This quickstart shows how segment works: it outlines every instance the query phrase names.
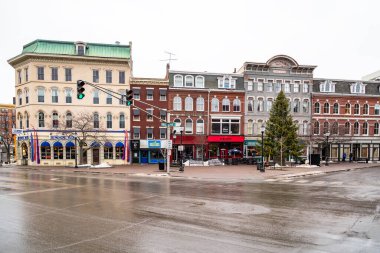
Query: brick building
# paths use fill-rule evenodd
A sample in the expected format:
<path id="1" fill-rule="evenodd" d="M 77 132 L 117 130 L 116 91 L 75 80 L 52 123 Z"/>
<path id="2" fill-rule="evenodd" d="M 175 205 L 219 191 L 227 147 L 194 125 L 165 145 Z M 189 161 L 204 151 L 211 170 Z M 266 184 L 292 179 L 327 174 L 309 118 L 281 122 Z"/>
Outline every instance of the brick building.
<path id="1" fill-rule="evenodd" d="M 180 157 L 181 153 L 178 152 L 178 146 L 182 143 L 184 147 L 183 153 L 183 157 L 189 159 L 201 160 L 211 158 L 226 158 L 230 155 L 235 155 L 242 156 L 244 137 L 244 112 L 245 104 L 243 75 L 234 73 L 233 74 L 198 72 L 170 71 L 169 78 L 168 107 L 172 116 L 171 121 L 176 123 L 182 127 L 182 134 L 177 132 L 173 141 L 173 159 L 175 163 Z M 234 154 L 230 152 L 235 149 Z"/>
<path id="2" fill-rule="evenodd" d="M 312 104 L 312 133 L 310 137 L 311 144 L 313 148 L 313 152 L 322 154 L 322 160 L 327 156 L 333 160 L 341 161 L 344 153 L 348 159 L 351 152 L 354 160 L 362 159 L 379 160 L 380 137 L 379 125 L 380 123 L 380 83 L 372 81 L 342 80 L 320 79 L 314 79 L 313 83 Z M 327 134 L 329 140 L 327 144 Z"/>
<path id="3" fill-rule="evenodd" d="M 161 142 L 167 139 L 167 128 L 160 124 L 167 121 L 167 112 L 166 110 L 168 106 L 167 98 L 168 82 L 166 79 L 142 78 L 132 78 L 130 84 L 133 91 L 133 96 L 134 104 L 131 108 L 131 116 L 130 120 L 131 128 L 131 137 L 132 163 L 153 163 L 164 162 L 164 158 L 160 152 Z"/>
<path id="4" fill-rule="evenodd" d="M 12 133 L 12 128 L 14 128 L 16 124 L 16 113 L 15 106 L 11 104 L 0 104 L 0 133 L 1 139 L 0 141 L 1 155 L 0 157 L 2 161 L 7 162 L 11 159 L 14 154 L 14 136 Z"/>

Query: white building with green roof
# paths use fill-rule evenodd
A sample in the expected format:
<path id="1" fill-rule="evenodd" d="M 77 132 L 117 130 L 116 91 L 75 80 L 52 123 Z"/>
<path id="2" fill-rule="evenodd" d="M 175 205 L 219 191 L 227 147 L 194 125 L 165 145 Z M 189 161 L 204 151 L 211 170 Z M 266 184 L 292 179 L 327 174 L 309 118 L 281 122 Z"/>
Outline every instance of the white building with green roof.
<path id="1" fill-rule="evenodd" d="M 109 44 L 44 40 L 36 40 L 25 45 L 20 54 L 7 61 L 15 70 L 16 122 L 16 129 L 18 129 L 16 149 L 18 164 L 42 165 L 49 166 L 74 166 L 76 150 L 78 155 L 77 160 L 78 164 L 97 164 L 105 162 L 113 165 L 129 163 L 129 139 L 128 132 L 130 128 L 130 108 L 121 102 L 120 98 L 130 86 L 130 79 L 133 67 L 131 54 L 132 44 L 124 45 L 119 43 Z M 85 84 L 84 99 L 77 98 L 77 80 L 83 80 L 91 83 Z M 102 88 L 111 91 L 107 93 L 101 91 Z M 83 146 L 80 153 L 79 146 Z M 99 89 L 90 84 L 95 84 Z"/>

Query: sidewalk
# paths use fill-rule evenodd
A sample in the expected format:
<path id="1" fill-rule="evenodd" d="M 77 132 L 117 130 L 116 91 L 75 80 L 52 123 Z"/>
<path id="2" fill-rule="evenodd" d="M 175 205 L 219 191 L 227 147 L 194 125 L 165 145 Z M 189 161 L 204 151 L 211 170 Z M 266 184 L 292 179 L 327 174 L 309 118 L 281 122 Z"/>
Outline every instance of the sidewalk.
<path id="1" fill-rule="evenodd" d="M 281 178 L 301 177 L 311 175 L 315 175 L 341 171 L 345 171 L 364 168 L 375 167 L 380 167 L 380 163 L 332 163 L 327 166 L 323 164 L 319 167 L 285 167 L 281 169 L 268 169 L 268 167 L 264 173 L 257 170 L 256 165 L 242 165 L 220 166 L 208 166 L 210 167 L 197 166 L 185 167 L 185 172 L 179 172 L 177 167 L 172 167 L 169 174 L 164 171 L 159 171 L 157 164 L 142 165 L 138 164 L 136 165 L 116 166 L 112 168 L 80 168 L 56 167 L 30 166 L 15 166 L 12 168 L 23 170 L 33 170 L 59 172 L 72 173 L 115 175 L 132 176 L 144 176 L 176 178 L 197 179 L 231 180 L 239 180 L 243 181 L 248 180 L 259 180 Z"/>

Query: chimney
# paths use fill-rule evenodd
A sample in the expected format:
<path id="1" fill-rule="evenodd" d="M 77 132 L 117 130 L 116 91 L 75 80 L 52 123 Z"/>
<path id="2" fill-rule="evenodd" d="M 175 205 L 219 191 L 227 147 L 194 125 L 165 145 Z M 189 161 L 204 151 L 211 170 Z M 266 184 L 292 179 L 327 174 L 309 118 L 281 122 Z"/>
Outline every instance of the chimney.
<path id="1" fill-rule="evenodd" d="M 168 80 L 169 79 L 169 75 L 170 65 L 171 64 L 167 63 L 166 68 L 166 74 L 165 79 Z"/>
<path id="2" fill-rule="evenodd" d="M 234 72 L 232 73 L 236 73 L 236 68 L 234 68 Z"/>
<path id="3" fill-rule="evenodd" d="M 120 45 L 120 42 L 119 41 L 115 41 L 116 46 L 117 45 Z"/>

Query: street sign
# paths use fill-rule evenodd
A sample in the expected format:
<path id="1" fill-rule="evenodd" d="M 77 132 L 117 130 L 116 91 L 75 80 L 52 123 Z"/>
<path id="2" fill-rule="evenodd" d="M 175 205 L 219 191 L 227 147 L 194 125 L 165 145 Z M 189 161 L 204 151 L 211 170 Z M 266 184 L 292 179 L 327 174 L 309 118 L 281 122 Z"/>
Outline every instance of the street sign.
<path id="1" fill-rule="evenodd" d="M 168 123 L 161 123 L 161 125 L 162 127 L 175 126 L 176 123 L 172 122 Z"/>
<path id="2" fill-rule="evenodd" d="M 172 140 L 167 140 L 167 149 L 172 149 L 173 144 Z"/>
<path id="3" fill-rule="evenodd" d="M 12 128 L 12 134 L 17 134 L 15 135 L 23 134 L 23 129 L 16 129 Z"/>

